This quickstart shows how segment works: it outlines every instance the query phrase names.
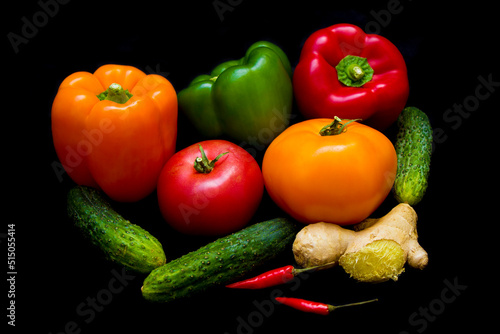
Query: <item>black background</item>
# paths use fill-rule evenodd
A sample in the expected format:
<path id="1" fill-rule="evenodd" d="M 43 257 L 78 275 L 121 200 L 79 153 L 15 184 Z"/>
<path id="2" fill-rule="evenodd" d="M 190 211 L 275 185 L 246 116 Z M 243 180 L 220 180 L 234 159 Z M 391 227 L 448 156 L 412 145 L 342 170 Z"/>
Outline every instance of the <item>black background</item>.
<path id="1" fill-rule="evenodd" d="M 497 121 L 499 87 L 494 87 L 487 98 L 479 100 L 474 95 L 489 92 L 480 79 L 499 82 L 496 9 L 476 2 L 435 6 L 437 2 L 401 0 L 393 9 L 394 1 L 373 1 L 368 4 L 356 1 L 233 1 L 230 10 L 218 15 L 212 1 L 136 2 L 74 1 L 52 7 L 52 15 L 40 15 L 41 5 L 35 1 L 25 2 L 20 6 L 4 5 L 4 52 L 7 56 L 4 81 L 3 133 L 4 196 L 2 234 L 7 232 L 7 224 L 16 223 L 16 327 L 8 330 L 28 328 L 40 333 L 94 333 L 143 331 L 202 333 L 293 333 L 301 330 L 342 333 L 382 332 L 387 333 L 437 333 L 462 329 L 492 330 L 497 319 L 492 314 L 497 294 L 495 241 L 498 219 L 492 215 L 497 201 Z M 276 288 L 283 295 L 336 304 L 379 298 L 378 303 L 338 311 L 327 317 L 300 313 L 287 307 L 270 303 L 271 289 L 259 291 L 213 290 L 190 299 L 168 304 L 149 304 L 142 299 L 140 289 L 144 276 L 136 275 L 95 314 L 77 311 L 89 311 L 88 298 L 105 297 L 109 282 L 123 270 L 103 260 L 81 237 L 66 217 L 65 206 L 66 193 L 74 184 L 66 175 L 59 181 L 52 167 L 57 158 L 52 144 L 50 124 L 51 104 L 61 81 L 71 73 L 82 70 L 92 72 L 104 63 L 130 64 L 146 71 L 165 75 L 179 92 L 195 75 L 208 72 L 223 60 L 240 58 L 252 42 L 266 39 L 282 47 L 295 67 L 302 45 L 311 32 L 341 22 L 352 23 L 387 37 L 399 48 L 407 63 L 410 85 L 408 105 L 417 106 L 428 114 L 437 133 L 428 190 L 423 201 L 418 205 L 420 242 L 430 255 L 429 266 L 422 271 L 408 268 L 398 281 L 378 284 L 360 284 L 351 279 L 339 268 L 316 273 L 297 283 Z M 116 209 L 128 219 L 143 226 L 160 239 L 170 260 L 209 242 L 211 238 L 196 238 L 180 235 L 169 228 L 160 215 L 153 195 L 135 204 L 116 204 Z M 16 53 L 7 37 L 9 33 L 22 35 L 23 17 L 32 23 L 37 17 L 39 26 Z M 201 140 L 181 113 L 177 150 Z M 283 215 L 266 195 L 252 222 Z M 468 114 L 451 123 L 444 118 L 448 109 L 470 102 Z M 265 266 L 262 270 L 293 263 L 291 252 Z M 375 214 L 382 215 L 397 203 L 390 195 Z M 6 273 L 7 241 L 1 238 L 3 270 Z M 8 286 L 3 285 L 2 310 L 6 314 Z M 455 283 L 461 287 L 456 296 L 446 285 Z M 301 121 L 298 110 L 294 108 L 295 121 Z M 9 320 L 2 314 L 3 324 Z"/>

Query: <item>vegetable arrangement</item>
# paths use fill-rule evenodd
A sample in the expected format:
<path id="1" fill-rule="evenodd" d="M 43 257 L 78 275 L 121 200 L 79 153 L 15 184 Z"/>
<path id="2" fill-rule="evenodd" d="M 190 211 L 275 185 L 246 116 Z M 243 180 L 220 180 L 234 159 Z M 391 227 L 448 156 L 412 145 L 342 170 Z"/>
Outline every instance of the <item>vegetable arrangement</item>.
<path id="1" fill-rule="evenodd" d="M 52 106 L 52 130 L 55 149 L 62 164 L 77 186 L 68 193 L 68 214 L 81 233 L 111 261 L 146 275 L 141 293 L 146 300 L 164 302 L 189 297 L 215 286 L 237 289 L 261 289 L 289 282 L 301 272 L 323 270 L 339 265 L 355 280 L 362 282 L 396 281 L 407 263 L 412 267 L 422 269 L 428 264 L 428 255 L 418 242 L 416 204 L 422 200 L 427 188 L 432 148 L 432 129 L 425 113 L 414 107 L 405 108 L 409 87 L 404 59 L 394 45 L 381 36 L 366 34 L 354 25 L 338 24 L 312 34 L 306 42 L 294 73 L 285 53 L 276 45 L 263 41 L 252 44 L 242 59 L 223 62 L 208 75 L 200 75 L 178 94 L 166 79 L 158 75 L 148 75 L 131 66 L 105 65 L 93 73 L 78 72 L 66 78 L 61 84 Z M 135 202 L 155 191 L 164 221 L 179 233 L 219 237 L 206 245 L 168 263 L 160 239 L 126 220 L 111 208 L 110 201 Z M 175 151 L 177 131 L 177 102 L 194 127 L 208 139 Z M 224 135 L 244 143 L 270 127 L 274 133 L 261 163 L 235 143 L 217 138 Z M 302 311 L 325 315 L 340 307 L 369 303 L 375 300 L 338 306 L 281 296 L 277 301 Z M 277 218 L 251 224 L 266 189 L 275 205 L 292 218 Z M 287 265 L 251 278 L 245 276 L 271 260 L 292 250 L 297 266 Z M 392 191 L 398 204 L 382 218 L 369 218 Z M 305 119 L 289 126 L 293 95 Z M 382 131 L 395 122 L 399 130 L 394 144 Z"/>

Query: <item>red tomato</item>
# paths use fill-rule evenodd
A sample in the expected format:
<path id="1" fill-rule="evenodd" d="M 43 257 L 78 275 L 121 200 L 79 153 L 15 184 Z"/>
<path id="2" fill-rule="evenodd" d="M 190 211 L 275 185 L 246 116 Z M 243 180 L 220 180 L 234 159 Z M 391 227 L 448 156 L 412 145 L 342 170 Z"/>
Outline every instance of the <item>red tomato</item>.
<path id="1" fill-rule="evenodd" d="M 208 140 L 190 146 L 174 154 L 164 167 L 159 178 L 157 188 L 159 207 L 164 218 L 175 229 L 183 233 L 195 235 L 225 235 L 240 229 L 248 223 L 260 204 L 262 198 L 264 186 L 262 174 L 259 166 L 253 157 L 242 148 L 230 142 L 223 140 Z M 195 160 L 201 157 L 200 144 L 208 160 L 212 161 L 222 153 L 229 152 L 220 157 L 215 163 L 212 170 L 206 173 L 200 172 L 194 168 Z"/>

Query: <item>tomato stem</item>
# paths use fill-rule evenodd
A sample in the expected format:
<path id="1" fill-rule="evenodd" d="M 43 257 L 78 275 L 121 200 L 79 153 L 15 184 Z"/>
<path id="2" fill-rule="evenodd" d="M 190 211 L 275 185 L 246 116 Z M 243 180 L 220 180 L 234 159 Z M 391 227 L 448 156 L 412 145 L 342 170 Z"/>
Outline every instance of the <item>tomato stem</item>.
<path id="1" fill-rule="evenodd" d="M 338 135 L 343 133 L 347 130 L 346 126 L 351 123 L 357 121 L 361 121 L 361 119 L 341 119 L 337 116 L 334 116 L 334 121 L 331 123 L 325 126 L 321 129 L 319 133 L 321 136 L 325 136 Z M 345 123 L 341 122 L 344 121 L 349 121 Z"/>
<path id="2" fill-rule="evenodd" d="M 230 153 L 229 152 L 225 152 L 218 155 L 215 159 L 211 160 L 208 159 L 200 143 L 199 146 L 201 154 L 201 157 L 196 158 L 194 163 L 194 167 L 197 172 L 204 173 L 210 173 L 214 168 L 215 164 L 220 158 L 226 154 Z"/>

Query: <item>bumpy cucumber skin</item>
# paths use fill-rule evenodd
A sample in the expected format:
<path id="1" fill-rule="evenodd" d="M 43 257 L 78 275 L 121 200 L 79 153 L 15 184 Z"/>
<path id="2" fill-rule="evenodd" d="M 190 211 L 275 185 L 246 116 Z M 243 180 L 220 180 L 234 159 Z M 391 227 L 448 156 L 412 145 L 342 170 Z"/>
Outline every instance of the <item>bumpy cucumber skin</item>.
<path id="1" fill-rule="evenodd" d="M 67 206 L 68 214 L 78 228 L 90 242 L 102 250 L 107 259 L 123 266 L 128 269 L 139 273 L 148 274 L 154 269 L 166 263 L 165 253 L 159 241 L 148 232 L 139 226 L 131 223 L 125 219 L 110 207 L 109 203 L 101 196 L 99 191 L 89 187 L 78 186 L 71 189 L 68 194 Z"/>
<path id="2" fill-rule="evenodd" d="M 413 107 L 408 107 L 403 110 L 398 119 L 398 132 L 395 147 L 397 155 L 398 163 L 397 173 L 393 189 L 395 198 L 401 203 L 406 203 L 413 206 L 420 202 L 424 195 L 428 185 L 428 180 L 432 150 L 432 128 L 426 114 L 417 108 Z"/>
<path id="3" fill-rule="evenodd" d="M 153 302 L 167 302 L 184 297 L 188 297 L 212 287 L 227 284 L 239 278 L 248 273 L 258 266 L 275 257 L 284 251 L 290 249 L 295 237 L 301 226 L 297 223 L 284 218 L 277 218 L 252 225 L 242 230 L 221 238 L 213 242 L 168 263 L 152 271 L 145 280 L 142 289 L 143 298 Z"/>

